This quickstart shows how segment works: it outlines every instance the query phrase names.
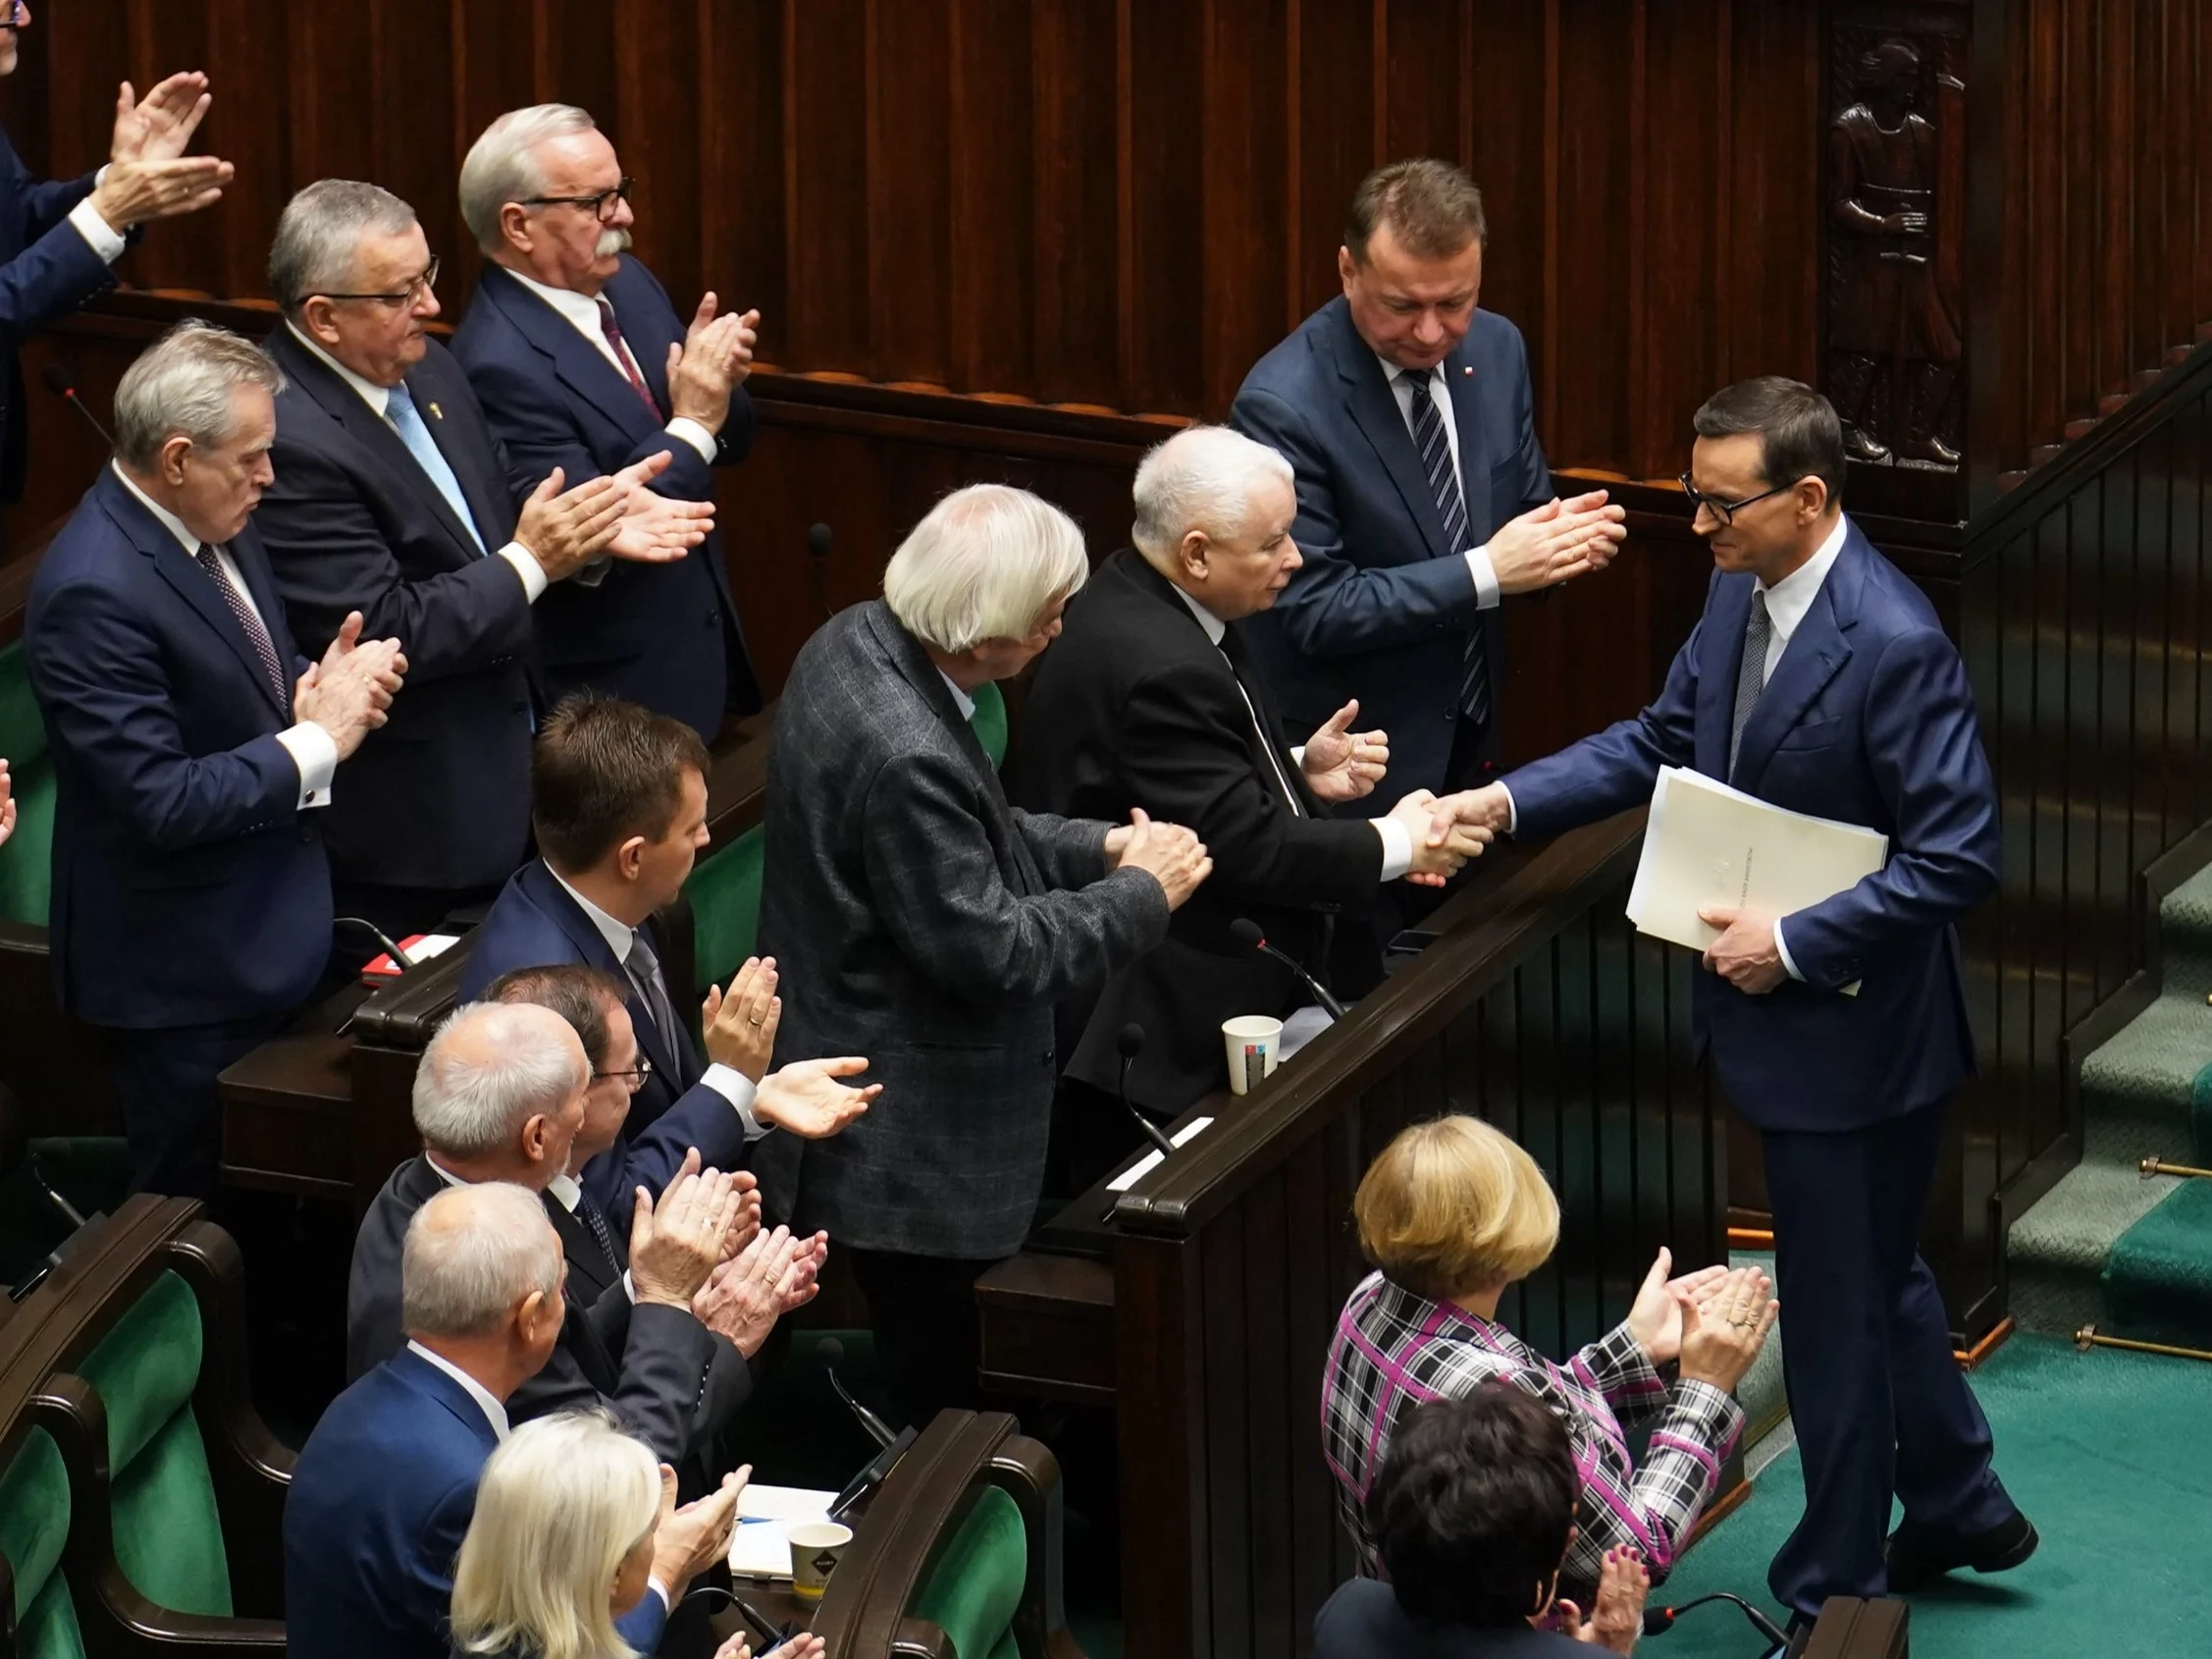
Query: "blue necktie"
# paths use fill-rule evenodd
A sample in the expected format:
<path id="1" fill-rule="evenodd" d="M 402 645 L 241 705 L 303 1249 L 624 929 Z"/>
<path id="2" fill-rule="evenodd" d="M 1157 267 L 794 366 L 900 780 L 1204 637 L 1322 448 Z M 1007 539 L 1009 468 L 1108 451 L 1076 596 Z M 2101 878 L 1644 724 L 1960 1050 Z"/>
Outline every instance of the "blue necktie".
<path id="1" fill-rule="evenodd" d="M 480 554 L 485 551 L 457 478 L 429 432 L 404 383 L 390 389 L 385 415 L 418 464 L 446 500 Z"/>
<path id="2" fill-rule="evenodd" d="M 1470 547 L 1469 524 L 1458 480 L 1453 471 L 1447 433 L 1432 392 L 1431 374 L 1401 369 L 1399 376 L 1410 392 L 1412 431 L 1427 479 L 1445 529 L 1447 543 L 1453 554 L 1462 554 Z M 1478 727 L 1486 725 L 1490 717 L 1491 689 L 1480 619 L 1469 634 L 1463 653 L 1459 707 L 1462 715 Z"/>
<path id="3" fill-rule="evenodd" d="M 589 1197 L 579 1192 L 577 1204 L 573 1213 L 583 1222 L 601 1250 L 608 1265 L 619 1275 L 621 1264 L 615 1254 L 608 1224 L 602 1212 Z"/>

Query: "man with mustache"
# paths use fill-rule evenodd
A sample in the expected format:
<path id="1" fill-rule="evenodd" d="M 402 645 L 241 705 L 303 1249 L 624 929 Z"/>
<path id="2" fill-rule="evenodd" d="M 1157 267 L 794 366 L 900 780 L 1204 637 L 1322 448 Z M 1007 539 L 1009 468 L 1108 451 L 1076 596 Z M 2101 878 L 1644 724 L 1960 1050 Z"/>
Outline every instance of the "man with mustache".
<path id="1" fill-rule="evenodd" d="M 509 112 L 493 122 L 470 148 L 459 177 L 460 211 L 486 257 L 477 292 L 452 346 L 497 433 L 520 463 L 582 481 L 662 455 L 669 462 L 652 488 L 674 500 L 711 502 L 716 469 L 742 461 L 753 440 L 753 411 L 743 384 L 750 370 L 758 312 L 721 311 L 709 292 L 685 324 L 651 271 L 627 254 L 634 221 L 630 188 L 612 144 L 580 107 L 551 103 Z M 752 713 L 762 698 L 747 659 L 719 538 L 711 534 L 696 556 L 666 564 L 593 564 L 535 609 L 541 660 L 554 695 L 590 688 L 681 720 L 711 744 L 727 712 Z"/>

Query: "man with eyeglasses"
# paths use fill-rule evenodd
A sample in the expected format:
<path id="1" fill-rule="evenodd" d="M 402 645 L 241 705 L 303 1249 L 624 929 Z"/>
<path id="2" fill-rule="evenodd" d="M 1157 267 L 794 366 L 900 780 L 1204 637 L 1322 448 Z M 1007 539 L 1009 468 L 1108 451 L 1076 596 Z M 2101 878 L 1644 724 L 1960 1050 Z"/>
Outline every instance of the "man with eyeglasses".
<path id="1" fill-rule="evenodd" d="M 211 104 L 206 75 L 193 72 L 171 75 L 138 100 L 128 80 L 119 87 L 108 164 L 73 181 L 36 182 L 0 134 L 0 336 L 6 370 L 0 377 L 0 508 L 21 499 L 26 468 L 26 424 L 20 415 L 26 393 L 15 348 L 22 340 L 113 285 L 112 267 L 146 222 L 190 214 L 215 203 L 235 174 L 232 164 L 217 158 L 183 154 Z M 20 59 L 20 32 L 31 23 L 30 9 L 19 0 L 0 0 L 0 79 L 15 74 Z"/>
<path id="2" fill-rule="evenodd" d="M 504 449 L 451 356 L 427 336 L 439 265 L 409 205 L 371 184 L 328 179 L 299 191 L 284 210 L 272 247 L 269 279 L 284 313 L 268 344 L 289 384 L 278 400 L 274 481 L 259 519 L 296 637 L 316 651 L 349 611 L 362 612 L 373 633 L 400 638 L 420 673 L 421 703 L 349 761 L 327 829 L 339 915 L 364 918 L 395 939 L 435 930 L 449 913 L 488 902 L 527 853 L 529 746 L 539 701 L 533 682 L 532 606 L 600 557 L 650 562 L 681 559 L 711 528 L 711 507 L 662 497 L 642 486 L 667 464 L 660 456 L 570 486 L 559 470 L 534 468 Z"/>
<path id="3" fill-rule="evenodd" d="M 753 440 L 753 413 L 746 390 L 758 313 L 721 310 L 710 292 L 684 323 L 653 273 L 631 255 L 631 186 L 607 137 L 579 107 L 548 103 L 500 115 L 473 143 L 459 173 L 459 208 L 486 258 L 475 295 L 453 338 L 453 349 L 500 437 L 520 462 L 580 481 L 663 454 L 670 461 L 652 488 L 672 498 L 711 503 L 717 470 L 743 460 Z M 727 712 L 752 713 L 762 698 L 746 656 L 720 539 L 711 534 L 694 556 L 669 564 L 594 566 L 535 610 L 540 654 L 553 690 L 597 689 L 681 720 L 711 743 Z"/>
<path id="4" fill-rule="evenodd" d="M 1886 868 L 1828 899 L 1779 918 L 1717 905 L 1700 913 L 1714 933 L 1693 990 L 1696 1022 L 1733 1104 L 1760 1131 L 1774 1220 L 1786 1380 L 1807 1487 L 1807 1513 L 1770 1567 L 1769 1588 L 1793 1613 L 1793 1653 L 1827 1597 L 1908 1592 L 1956 1568 L 1999 1572 L 2027 1560 L 2038 1536 L 1993 1472 L 1990 1428 L 1955 1362 L 1942 1295 L 1916 1249 L 1952 1094 L 1976 1068 L 1954 926 L 1998 888 L 2001 844 L 1996 796 L 1964 666 L 1925 596 L 1872 547 L 1839 508 L 1847 464 L 1841 426 L 1829 401 L 1795 381 L 1764 376 L 1719 391 L 1697 412 L 1691 468 L 1681 481 L 1716 565 L 1701 621 L 1675 659 L 1659 696 L 1638 716 L 1506 776 L 1484 791 L 1491 827 L 1542 838 L 1647 802 L 1661 766 L 1687 767 L 1791 811 L 1870 827 L 1889 837 Z M 1903 1500 L 1903 1522 L 1885 1543 L 1893 1497 Z"/>

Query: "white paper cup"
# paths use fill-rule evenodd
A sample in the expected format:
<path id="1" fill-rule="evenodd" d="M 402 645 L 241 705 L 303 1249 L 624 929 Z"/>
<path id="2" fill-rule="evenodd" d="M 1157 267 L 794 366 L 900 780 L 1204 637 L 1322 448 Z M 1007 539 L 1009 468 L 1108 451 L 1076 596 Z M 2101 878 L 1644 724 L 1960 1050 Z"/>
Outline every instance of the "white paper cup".
<path id="1" fill-rule="evenodd" d="M 843 1552 L 853 1538 L 852 1529 L 835 1522 L 791 1524 L 787 1529 L 793 1565 L 793 1591 L 798 1598 L 811 1602 L 819 1600 L 825 1591 L 828 1579 Z"/>
<path id="2" fill-rule="evenodd" d="M 1243 1096 L 1275 1070 L 1280 1058 L 1283 1021 L 1265 1016 L 1238 1016 L 1225 1021 L 1222 1027 L 1226 1047 L 1230 1085 L 1234 1095 Z"/>

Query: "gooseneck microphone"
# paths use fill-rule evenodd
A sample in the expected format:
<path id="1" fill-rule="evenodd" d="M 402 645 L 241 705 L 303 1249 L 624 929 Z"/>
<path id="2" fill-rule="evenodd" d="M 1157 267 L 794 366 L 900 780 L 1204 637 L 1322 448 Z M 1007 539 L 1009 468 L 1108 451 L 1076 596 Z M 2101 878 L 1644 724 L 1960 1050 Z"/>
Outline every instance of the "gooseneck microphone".
<path id="1" fill-rule="evenodd" d="M 828 571 L 833 539 L 831 529 L 825 522 L 816 522 L 807 533 L 806 541 L 815 598 L 825 618 L 832 615 L 828 597 Z"/>
<path id="2" fill-rule="evenodd" d="M 1230 935 L 1241 946 L 1257 950 L 1289 967 L 1335 1020 L 1346 1017 L 1347 1009 L 1295 959 L 1268 942 L 1261 928 L 1249 918 L 1238 918 L 1231 923 Z"/>
<path id="3" fill-rule="evenodd" d="M 841 1342 L 834 1338 L 825 1338 L 816 1344 L 816 1351 L 820 1358 L 833 1389 L 852 1414 L 879 1447 L 889 1448 L 899 1437 L 885 1422 L 852 1394 L 836 1369 L 837 1363 L 844 1359 L 844 1350 Z"/>
<path id="4" fill-rule="evenodd" d="M 1141 1024 L 1132 1022 L 1122 1027 L 1117 1037 L 1117 1045 L 1121 1058 L 1119 1085 L 1119 1098 L 1123 1107 L 1138 1125 L 1147 1139 L 1164 1157 L 1176 1150 L 1174 1143 L 1149 1117 L 1132 1102 L 1129 1093 L 1129 1077 L 1133 1062 L 1146 1044 L 1146 1033 Z"/>
<path id="5" fill-rule="evenodd" d="M 1789 1638 L 1772 1621 L 1744 1598 L 1729 1592 L 1711 1592 L 1675 1606 L 1648 1607 L 1644 1615 L 1643 1633 L 1647 1635 L 1660 1634 L 1670 1631 L 1679 1615 L 1705 1604 L 1717 1601 L 1729 1602 L 1737 1606 L 1765 1639 L 1779 1646 L 1786 1646 Z"/>
<path id="6" fill-rule="evenodd" d="M 41 380 L 50 392 L 75 407 L 111 450 L 114 446 L 112 437 L 79 395 L 73 383 L 73 378 L 63 366 L 49 361 L 42 371 Z"/>
<path id="7" fill-rule="evenodd" d="M 345 916 L 334 917 L 334 925 L 349 925 L 370 934 L 389 955 L 395 966 L 403 972 L 415 966 L 415 962 L 384 932 L 373 923 L 364 918 Z"/>

